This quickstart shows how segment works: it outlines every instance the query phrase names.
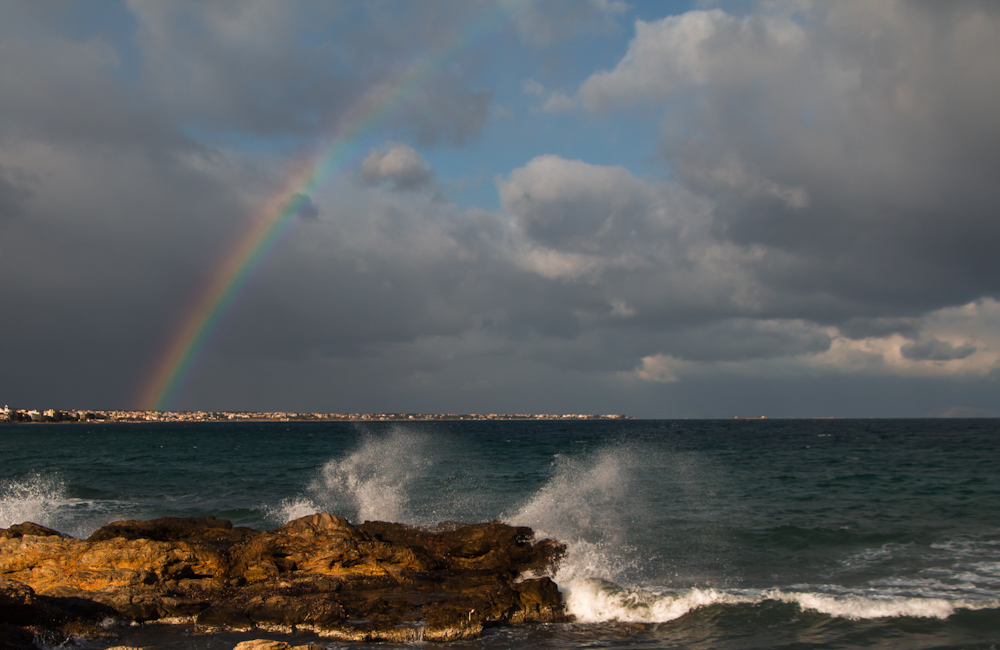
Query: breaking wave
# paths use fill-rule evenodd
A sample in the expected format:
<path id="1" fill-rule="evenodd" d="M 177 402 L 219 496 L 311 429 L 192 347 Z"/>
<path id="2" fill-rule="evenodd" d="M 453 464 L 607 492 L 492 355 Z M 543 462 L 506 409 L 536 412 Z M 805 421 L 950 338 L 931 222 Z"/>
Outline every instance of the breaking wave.
<path id="1" fill-rule="evenodd" d="M 797 591 L 777 589 L 761 590 L 739 590 L 691 589 L 678 592 L 662 592 L 647 590 L 629 590 L 599 579 L 577 580 L 566 594 L 567 608 L 582 624 L 613 621 L 635 623 L 659 623 L 674 620 L 697 609 L 714 605 L 761 604 L 774 601 L 797 605 L 800 609 L 853 620 L 904 617 L 946 619 L 960 610 L 1000 609 L 1000 600 L 994 599 L 986 601 L 954 600 L 939 598 L 899 597 L 877 594 L 837 594 L 809 591 Z"/>
<path id="2" fill-rule="evenodd" d="M 568 543 L 567 556 L 561 564 L 555 580 L 561 585 L 573 585 L 580 579 L 596 578 L 620 580 L 639 567 L 628 539 L 629 530 L 634 519 L 642 519 L 642 501 L 637 496 L 633 479 L 642 459 L 629 449 L 605 449 L 592 457 L 576 458 L 557 456 L 555 460 L 555 473 L 548 483 L 543 487 L 514 514 L 506 519 L 516 525 L 530 526 L 539 537 L 550 537 Z"/>
<path id="3" fill-rule="evenodd" d="M 491 513 L 483 492 L 477 520 L 499 518 L 512 524 L 531 527 L 539 538 L 549 537 L 567 543 L 567 552 L 553 578 L 563 593 L 569 613 L 582 623 L 662 623 L 705 607 L 786 603 L 804 610 L 852 620 L 905 617 L 945 619 L 959 611 L 998 608 L 995 553 L 977 554 L 963 546 L 955 547 L 969 556 L 963 564 L 933 563 L 958 573 L 929 578 L 926 564 L 922 573 L 898 574 L 891 581 L 872 579 L 851 587 L 834 584 L 782 584 L 758 589 L 736 588 L 725 574 L 725 557 L 712 557 L 724 572 L 702 582 L 699 574 L 685 575 L 684 570 L 698 571 L 705 560 L 698 544 L 684 538 L 712 529 L 713 522 L 731 525 L 736 510 L 702 496 L 720 486 L 725 479 L 704 458 L 621 443 L 576 455 L 555 454 L 549 478 L 529 498 Z M 398 426 L 383 435 L 365 435 L 347 455 L 326 461 L 301 494 L 281 502 L 271 515 L 286 521 L 317 512 L 336 512 L 358 522 L 372 519 L 430 526 L 458 509 L 456 496 L 436 490 L 431 470 L 437 465 L 449 465 L 445 441 Z M 888 543 L 848 557 L 850 568 L 856 572 L 910 550 L 906 545 Z M 696 526 L 679 531 L 663 523 L 666 510 L 696 519 Z M 696 564 L 686 566 L 671 554 L 678 549 Z M 784 526 L 799 536 L 824 533 Z M 834 537 L 825 546 L 841 547 L 843 533 Z M 421 502 L 436 502 L 437 510 L 425 512 Z M 985 587 L 977 591 L 968 586 L 973 582 Z M 851 543 L 870 540 L 850 537 Z M 678 536 L 674 545 L 668 536 Z"/>
<path id="4" fill-rule="evenodd" d="M 405 523 L 417 523 L 410 507 L 410 491 L 415 481 L 424 476 L 432 464 L 429 452 L 429 442 L 427 437 L 395 427 L 387 436 L 366 435 L 352 452 L 345 457 L 333 459 L 325 463 L 302 495 L 282 501 L 272 514 L 286 522 L 316 512 L 332 512 L 344 514 L 354 521 L 378 520 Z"/>
<path id="5" fill-rule="evenodd" d="M 580 622 L 658 623 L 674 620 L 694 610 L 715 605 L 757 605 L 772 601 L 794 604 L 802 609 L 853 620 L 898 617 L 947 618 L 960 610 L 991 609 L 1000 607 L 995 591 L 957 590 L 943 589 L 937 579 L 933 590 L 919 580 L 898 581 L 894 584 L 871 583 L 865 587 L 850 589 L 835 585 L 808 585 L 763 589 L 703 588 L 648 588 L 665 576 L 653 566 L 668 561 L 648 554 L 647 544 L 634 545 L 644 529 L 655 528 L 647 505 L 651 500 L 647 480 L 672 481 L 667 491 L 678 494 L 686 488 L 704 489 L 706 477 L 683 479 L 690 469 L 667 455 L 651 456 L 648 450 L 612 447 L 578 458 L 556 457 L 554 473 L 549 482 L 507 519 L 513 524 L 531 526 L 539 536 L 555 538 L 567 544 L 567 553 L 553 577 L 565 597 L 568 611 Z M 982 583 L 985 563 L 980 562 L 978 579 Z M 698 467 L 695 474 L 708 468 Z"/>
<path id="6" fill-rule="evenodd" d="M 35 523 L 77 537 L 85 537 L 101 526 L 115 519 L 128 510 L 127 505 L 113 500 L 99 500 L 70 497 L 68 488 L 59 475 L 33 474 L 23 478 L 0 481 L 0 529 L 27 522 Z"/>

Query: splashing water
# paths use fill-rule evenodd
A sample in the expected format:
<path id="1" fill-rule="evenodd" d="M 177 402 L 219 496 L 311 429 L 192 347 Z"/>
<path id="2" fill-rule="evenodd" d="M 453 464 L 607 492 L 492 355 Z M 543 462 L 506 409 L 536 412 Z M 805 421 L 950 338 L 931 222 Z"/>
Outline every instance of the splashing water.
<path id="1" fill-rule="evenodd" d="M 282 502 L 278 512 L 285 522 L 316 512 L 330 512 L 343 515 L 357 522 L 376 520 L 406 523 L 416 523 L 409 507 L 409 492 L 413 483 L 425 474 L 432 463 L 427 453 L 428 441 L 425 436 L 396 427 L 384 436 L 366 435 L 356 449 L 344 458 L 330 460 L 321 468 L 319 474 L 308 486 L 305 494 Z"/>
<path id="2" fill-rule="evenodd" d="M 640 551 L 650 545 L 635 541 L 652 528 L 659 528 L 647 504 L 651 497 L 669 495 L 677 507 L 700 500 L 697 493 L 711 487 L 716 478 L 708 465 L 668 454 L 650 454 L 648 449 L 615 446 L 578 458 L 556 456 L 554 476 L 508 519 L 512 524 L 531 526 L 539 537 L 552 537 L 567 544 L 567 553 L 553 577 L 563 593 L 568 611 L 580 623 L 622 622 L 660 623 L 680 618 L 693 610 L 716 605 L 761 605 L 767 602 L 783 602 L 807 610 L 851 620 L 903 617 L 945 619 L 958 611 L 997 608 L 997 599 L 973 600 L 871 588 L 844 589 L 833 585 L 803 584 L 787 589 L 759 589 L 655 586 L 663 573 L 642 575 L 636 570 L 656 565 L 660 560 Z M 716 515 L 732 518 L 731 511 Z"/>
<path id="3" fill-rule="evenodd" d="M 7 481 L 0 484 L 0 529 L 26 522 L 31 522 L 50 527 L 54 526 L 56 519 L 56 511 L 59 504 L 65 501 L 65 486 L 58 477 L 35 474 L 19 481 Z"/>
<path id="4" fill-rule="evenodd" d="M 613 586 L 608 580 L 626 582 L 637 565 L 636 550 L 628 541 L 634 524 L 645 520 L 641 487 L 635 480 L 637 467 L 644 465 L 641 456 L 625 447 L 613 447 L 584 458 L 555 457 L 556 471 L 552 479 L 510 518 L 511 524 L 531 526 L 539 537 L 552 537 L 567 544 L 567 552 L 554 578 L 563 590 L 571 613 L 583 619 L 585 606 L 581 595 L 593 590 L 595 580 Z"/>

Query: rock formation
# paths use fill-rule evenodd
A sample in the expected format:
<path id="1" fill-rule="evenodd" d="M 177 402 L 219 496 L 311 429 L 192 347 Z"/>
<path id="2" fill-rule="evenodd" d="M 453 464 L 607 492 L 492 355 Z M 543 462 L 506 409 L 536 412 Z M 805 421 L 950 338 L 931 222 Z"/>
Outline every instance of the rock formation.
<path id="1" fill-rule="evenodd" d="M 450 640 L 477 636 L 485 626 L 567 620 L 557 586 L 546 576 L 564 552 L 564 546 L 552 540 L 533 541 L 533 531 L 496 522 L 466 525 L 442 523 L 433 531 L 393 523 L 369 522 L 355 526 L 337 515 L 315 513 L 268 532 L 232 526 L 230 522 L 209 517 L 198 519 L 167 518 L 112 523 L 82 541 L 29 522 L 0 530 L 0 647 L 23 647 L 25 633 L 42 633 L 43 640 L 71 636 L 101 636 L 111 621 L 194 623 L 201 632 L 220 629 L 281 631 L 308 630 L 325 636 L 354 641 Z"/>

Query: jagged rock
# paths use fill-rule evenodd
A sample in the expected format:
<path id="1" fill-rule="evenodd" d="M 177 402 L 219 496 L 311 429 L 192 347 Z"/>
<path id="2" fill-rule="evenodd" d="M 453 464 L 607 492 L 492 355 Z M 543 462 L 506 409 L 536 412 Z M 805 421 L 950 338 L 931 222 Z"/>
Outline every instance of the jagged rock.
<path id="1" fill-rule="evenodd" d="M 21 537 L 28 535 L 43 537 L 48 536 L 67 537 L 59 532 L 31 522 L 25 522 L 25 523 L 14 525 L 6 529 L 0 529 L 0 538 L 14 538 Z"/>
<path id="2" fill-rule="evenodd" d="M 112 523 L 81 541 L 29 522 L 0 531 L 0 611 L 30 611 L 35 625 L 60 630 L 74 620 L 85 627 L 99 613 L 137 621 L 192 621 L 201 631 L 267 629 L 288 631 L 303 630 L 350 641 L 454 640 L 478 635 L 484 626 L 567 620 L 558 587 L 547 577 L 520 580 L 524 574 L 539 575 L 552 570 L 565 548 L 551 539 L 534 543 L 532 530 L 496 522 L 467 525 L 446 523 L 431 531 L 385 522 L 366 522 L 356 527 L 337 515 L 322 513 L 301 518 L 269 532 L 233 527 L 230 522 L 209 517 L 194 519 L 169 518 Z"/>

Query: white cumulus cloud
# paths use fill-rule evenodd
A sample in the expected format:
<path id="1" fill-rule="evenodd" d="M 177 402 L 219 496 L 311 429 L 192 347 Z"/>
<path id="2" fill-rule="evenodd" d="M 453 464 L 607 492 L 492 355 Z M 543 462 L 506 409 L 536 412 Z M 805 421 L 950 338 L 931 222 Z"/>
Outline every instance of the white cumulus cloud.
<path id="1" fill-rule="evenodd" d="M 416 150 L 406 144 L 389 142 L 381 149 L 372 149 L 361 164 L 361 177 L 365 182 L 374 183 L 388 182 L 393 189 L 402 191 L 422 189 L 433 181 L 434 173 Z"/>

